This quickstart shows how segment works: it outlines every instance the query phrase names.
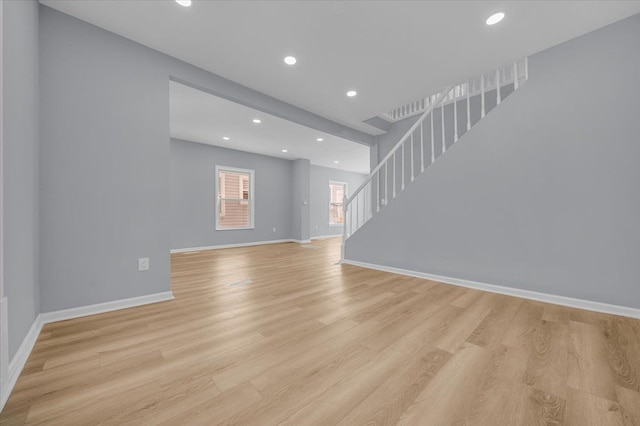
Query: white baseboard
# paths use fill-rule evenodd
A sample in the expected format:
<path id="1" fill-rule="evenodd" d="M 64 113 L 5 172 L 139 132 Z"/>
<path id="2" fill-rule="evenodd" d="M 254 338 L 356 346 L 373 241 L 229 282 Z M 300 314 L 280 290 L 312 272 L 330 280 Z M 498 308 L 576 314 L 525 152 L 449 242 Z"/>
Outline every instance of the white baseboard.
<path id="1" fill-rule="evenodd" d="M 164 301 L 173 300 L 173 293 L 170 291 L 154 294 L 113 301 L 80 307 L 44 313 L 39 314 L 43 324 L 61 321 L 103 313 L 155 303 Z"/>
<path id="2" fill-rule="evenodd" d="M 29 331 L 23 340 L 18 350 L 9 364 L 7 380 L 2 383 L 0 406 L 0 411 L 2 410 L 21 373 L 36 342 L 44 324 L 88 316 L 134 307 L 165 301 L 172 300 L 173 296 L 172 291 L 131 298 L 57 311 L 39 314 L 34 321 Z M 2 323 L 5 324 L 4 317 Z"/>
<path id="3" fill-rule="evenodd" d="M 2 395 L 2 399 L 0 402 L 0 410 L 2 410 L 21 373 L 34 346 L 37 340 L 43 325 L 40 315 L 38 315 L 29 330 L 22 342 L 16 353 L 11 360 L 8 366 L 8 374 L 6 382 L 3 384 Z"/>
<path id="4" fill-rule="evenodd" d="M 559 305 L 617 315 L 640 319 L 640 309 L 562 296 L 484 283 L 462 279 L 442 276 L 392 267 L 344 259 L 341 263 L 387 272 L 430 280 L 484 291 L 512 296 Z"/>
<path id="5" fill-rule="evenodd" d="M 170 254 L 182 253 L 219 249 L 232 248 L 245 247 L 262 245 L 283 243 L 292 242 L 300 242 L 292 239 L 281 239 L 279 240 L 273 240 L 253 242 L 221 245 L 196 247 L 176 249 L 171 249 Z"/>
<path id="6" fill-rule="evenodd" d="M 334 238 L 341 238 L 342 236 L 342 234 L 334 234 L 332 235 L 327 235 L 311 237 L 311 240 L 320 240 Z"/>
<path id="7" fill-rule="evenodd" d="M 300 244 L 306 244 L 311 243 L 311 239 L 303 240 L 298 240 L 292 239 L 291 242 L 294 242 Z"/>
<path id="8" fill-rule="evenodd" d="M 242 243 L 229 244 L 209 246 L 193 247 L 189 248 L 173 249 L 170 250 L 170 254 L 185 253 L 210 250 L 234 248 L 256 246 L 263 245 L 285 243 L 294 242 L 300 244 L 306 244 L 310 242 L 315 239 L 321 239 L 325 238 L 338 237 L 335 235 L 330 236 L 316 237 L 306 240 L 286 239 L 262 241 Z"/>

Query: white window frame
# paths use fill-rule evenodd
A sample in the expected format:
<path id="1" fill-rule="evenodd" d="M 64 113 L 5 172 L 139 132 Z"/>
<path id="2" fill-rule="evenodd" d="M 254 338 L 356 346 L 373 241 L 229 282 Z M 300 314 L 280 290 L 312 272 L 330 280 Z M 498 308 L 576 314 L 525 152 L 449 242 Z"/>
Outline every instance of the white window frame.
<path id="1" fill-rule="evenodd" d="M 328 222 L 330 227 L 343 227 L 345 223 L 339 224 L 341 223 L 331 223 L 331 191 L 330 186 L 333 184 L 340 185 L 344 185 L 344 196 L 348 199 L 348 183 L 346 182 L 337 181 L 333 180 L 329 180 L 329 183 L 327 187 L 329 189 L 328 206 L 327 210 L 328 214 Z M 344 200 L 341 202 L 344 203 Z M 343 207 L 344 209 L 344 204 Z"/>
<path id="2" fill-rule="evenodd" d="M 240 230 L 255 229 L 255 171 L 251 169 L 245 169 L 216 165 L 215 168 L 215 228 L 217 231 Z M 249 182 L 249 226 L 243 227 L 220 227 L 220 210 L 221 208 L 220 203 L 221 199 L 219 195 L 220 188 L 219 181 L 219 176 L 221 171 L 223 172 L 240 173 L 249 174 L 250 177 Z"/>

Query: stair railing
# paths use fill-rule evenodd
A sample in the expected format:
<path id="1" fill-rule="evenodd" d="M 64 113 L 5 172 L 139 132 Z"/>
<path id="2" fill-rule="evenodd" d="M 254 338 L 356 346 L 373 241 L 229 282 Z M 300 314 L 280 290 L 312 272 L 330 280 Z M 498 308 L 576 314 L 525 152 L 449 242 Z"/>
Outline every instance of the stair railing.
<path id="1" fill-rule="evenodd" d="M 431 164 L 472 127 L 472 103 L 480 108 L 473 125 L 486 116 L 489 97 L 495 106 L 500 104 L 505 95 L 504 91 L 510 86 L 513 92 L 528 79 L 528 58 L 524 59 L 469 80 L 461 84 L 450 86 L 424 101 L 425 110 L 379 163 L 350 197 L 345 196 L 343 203 L 343 230 L 342 259 L 346 240 L 400 193 Z M 459 117 L 462 113 L 465 117 L 463 122 L 459 123 Z M 471 102 L 474 97 L 480 98 Z"/>
<path id="2" fill-rule="evenodd" d="M 517 79 L 527 80 L 527 76 L 522 74 L 527 72 L 526 57 L 520 61 L 520 65 L 504 67 L 499 68 L 501 76 L 496 79 L 495 73 L 483 74 L 484 81 L 482 81 L 480 76 L 469 80 L 467 84 L 458 85 L 456 97 L 458 98 L 466 96 L 468 91 L 471 98 L 481 93 L 482 90 L 488 91 L 496 89 L 496 84 L 503 86 L 515 83 Z M 418 99 L 399 106 L 382 114 L 382 117 L 391 122 L 396 122 L 422 113 L 435 101 L 437 94 Z M 453 97 L 447 96 L 443 103 L 448 103 L 452 102 Z"/>

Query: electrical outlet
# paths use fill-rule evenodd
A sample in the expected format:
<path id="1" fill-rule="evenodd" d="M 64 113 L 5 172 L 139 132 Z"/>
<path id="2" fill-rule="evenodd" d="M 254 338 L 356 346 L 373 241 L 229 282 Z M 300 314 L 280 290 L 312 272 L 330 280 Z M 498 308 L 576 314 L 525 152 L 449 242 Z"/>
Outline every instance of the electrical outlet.
<path id="1" fill-rule="evenodd" d="M 318 229 L 318 225 L 315 225 L 315 229 Z"/>
<path id="2" fill-rule="evenodd" d="M 276 231 L 276 227 L 274 227 L 273 230 L 274 234 Z"/>
<path id="3" fill-rule="evenodd" d="M 139 257 L 138 262 L 139 271 L 146 271 L 150 269 L 149 260 L 149 258 L 140 258 Z"/>

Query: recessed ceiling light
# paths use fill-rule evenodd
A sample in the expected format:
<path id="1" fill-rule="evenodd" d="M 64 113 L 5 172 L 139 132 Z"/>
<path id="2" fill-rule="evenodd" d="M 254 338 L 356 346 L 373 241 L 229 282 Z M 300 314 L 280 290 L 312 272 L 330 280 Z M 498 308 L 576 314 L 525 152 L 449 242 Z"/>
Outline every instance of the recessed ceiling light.
<path id="1" fill-rule="evenodd" d="M 224 135 L 223 140 L 227 141 L 231 139 L 230 138 L 226 136 L 225 137 Z"/>
<path id="2" fill-rule="evenodd" d="M 251 120 L 254 122 L 252 123 L 259 124 L 261 123 L 261 120 L 256 118 L 256 119 Z"/>
<path id="3" fill-rule="evenodd" d="M 354 97 L 358 94 L 357 93 L 355 90 L 351 90 L 346 93 L 346 95 L 349 97 Z"/>
<path id="4" fill-rule="evenodd" d="M 316 141 L 319 142 L 323 142 L 324 139 L 322 138 L 317 138 Z"/>
<path id="5" fill-rule="evenodd" d="M 499 23 L 505 16 L 506 15 L 502 12 L 499 12 L 492 15 L 486 20 L 486 24 L 489 25 L 493 25 Z"/>
<path id="6" fill-rule="evenodd" d="M 287 149 L 283 149 L 281 150 L 283 153 L 287 153 L 289 151 Z"/>
<path id="7" fill-rule="evenodd" d="M 284 62 L 288 65 L 292 65 L 296 64 L 297 60 L 295 57 L 291 56 L 288 56 L 284 58 Z"/>
<path id="8" fill-rule="evenodd" d="M 188 7 L 191 6 L 192 2 L 191 0 L 175 0 L 178 4 L 184 7 Z"/>
<path id="9" fill-rule="evenodd" d="M 334 164 L 339 164 L 339 161 L 335 160 L 337 161 L 334 161 Z"/>

